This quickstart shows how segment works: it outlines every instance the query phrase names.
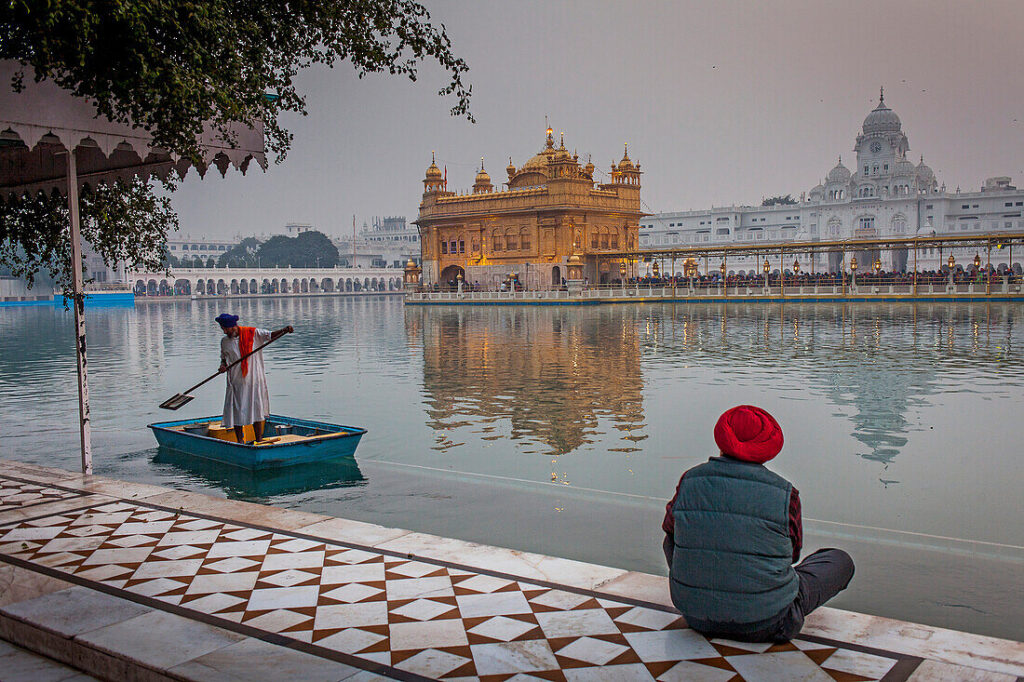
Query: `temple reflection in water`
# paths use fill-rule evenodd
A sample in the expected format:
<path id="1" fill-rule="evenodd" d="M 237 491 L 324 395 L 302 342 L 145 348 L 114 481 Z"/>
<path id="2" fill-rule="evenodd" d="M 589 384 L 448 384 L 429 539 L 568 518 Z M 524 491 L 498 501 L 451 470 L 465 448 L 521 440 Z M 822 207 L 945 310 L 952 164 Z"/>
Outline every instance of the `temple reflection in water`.
<path id="1" fill-rule="evenodd" d="M 584 311 L 577 308 L 485 307 L 440 309 L 406 308 L 406 324 L 409 335 L 422 334 L 424 403 L 433 429 L 442 434 L 475 424 L 485 441 L 506 436 L 541 446 L 535 450 L 527 446 L 519 451 L 563 455 L 595 441 L 603 420 L 622 434 L 614 451 L 633 452 L 644 438 L 643 389 L 640 367 L 640 320 L 644 313 L 640 308 L 620 306 Z M 439 449 L 458 444 L 443 434 L 438 440 Z"/>
<path id="2" fill-rule="evenodd" d="M 861 457 L 887 465 L 901 452 L 917 425 L 911 415 L 927 406 L 934 395 L 954 389 L 983 391 L 991 376 L 976 377 L 975 370 L 1010 356 L 1017 308 L 1011 305 L 911 304 L 695 304 L 631 306 L 406 308 L 407 335 L 422 336 L 425 404 L 440 450 L 460 444 L 460 429 L 469 427 L 486 440 L 505 436 L 544 444 L 543 452 L 564 455 L 599 439 L 599 420 L 605 416 L 623 435 L 612 451 L 635 452 L 645 436 L 644 391 L 659 390 L 644 384 L 642 376 L 684 376 L 685 386 L 673 401 L 683 422 L 705 387 L 743 381 L 745 377 L 772 375 L 771 394 L 793 395 L 795 400 L 824 400 L 850 429 Z M 709 373 L 690 375 L 693 367 L 709 368 Z M 752 394 L 746 401 L 756 402 L 765 395 Z"/>

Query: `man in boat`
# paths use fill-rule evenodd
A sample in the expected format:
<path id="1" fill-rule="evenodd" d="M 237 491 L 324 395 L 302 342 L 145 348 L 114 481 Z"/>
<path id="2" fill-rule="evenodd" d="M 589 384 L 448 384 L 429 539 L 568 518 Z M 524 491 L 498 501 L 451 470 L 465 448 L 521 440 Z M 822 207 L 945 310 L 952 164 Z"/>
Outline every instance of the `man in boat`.
<path id="1" fill-rule="evenodd" d="M 840 549 L 820 549 L 797 564 L 802 546 L 802 528 L 799 492 L 789 481 L 767 469 L 763 464 L 777 455 L 783 447 L 783 434 L 777 422 L 769 413 L 757 407 L 744 405 L 730 409 L 719 418 L 713 433 L 721 455 L 683 473 L 675 495 L 666 507 L 664 548 L 670 571 L 670 597 L 691 628 L 708 636 L 755 642 L 785 642 L 798 635 L 806 615 L 847 587 L 854 573 L 853 560 Z"/>
<path id="2" fill-rule="evenodd" d="M 275 331 L 252 327 L 242 327 L 237 324 L 239 316 L 223 313 L 216 318 L 225 336 L 221 342 L 221 362 L 218 372 L 227 372 L 227 381 L 222 423 L 223 427 L 234 429 L 237 442 L 244 443 L 244 427 L 252 424 L 256 441 L 262 440 L 266 418 L 270 411 L 267 385 L 262 352 L 255 353 L 228 370 L 228 366 L 253 350 L 283 335 L 294 331 L 291 325 Z"/>

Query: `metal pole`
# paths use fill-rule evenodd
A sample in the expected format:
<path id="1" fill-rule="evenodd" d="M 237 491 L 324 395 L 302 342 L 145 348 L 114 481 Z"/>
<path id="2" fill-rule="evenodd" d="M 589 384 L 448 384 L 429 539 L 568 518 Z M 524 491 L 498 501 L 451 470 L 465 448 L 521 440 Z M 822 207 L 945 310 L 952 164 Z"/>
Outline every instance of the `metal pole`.
<path id="1" fill-rule="evenodd" d="M 986 284 L 986 295 L 991 294 L 991 278 L 990 274 L 991 266 L 991 242 L 987 246 L 987 261 L 985 274 Z"/>
<path id="2" fill-rule="evenodd" d="M 913 295 L 916 296 L 917 294 L 917 283 L 918 261 L 918 245 L 915 239 L 914 246 L 914 260 L 913 287 Z"/>
<path id="3" fill-rule="evenodd" d="M 784 298 L 785 292 L 785 262 L 784 249 L 780 247 L 780 281 L 781 285 L 780 292 L 780 296 Z"/>
<path id="4" fill-rule="evenodd" d="M 69 209 L 72 253 L 71 260 L 73 279 L 73 299 L 76 335 L 76 348 L 80 426 L 81 461 L 83 474 L 89 475 L 93 473 L 92 460 L 90 409 L 87 377 L 86 340 L 86 331 L 84 315 L 84 285 L 82 269 L 82 250 L 79 219 L 79 203 L 75 149 L 70 149 L 67 154 L 68 205 Z"/>

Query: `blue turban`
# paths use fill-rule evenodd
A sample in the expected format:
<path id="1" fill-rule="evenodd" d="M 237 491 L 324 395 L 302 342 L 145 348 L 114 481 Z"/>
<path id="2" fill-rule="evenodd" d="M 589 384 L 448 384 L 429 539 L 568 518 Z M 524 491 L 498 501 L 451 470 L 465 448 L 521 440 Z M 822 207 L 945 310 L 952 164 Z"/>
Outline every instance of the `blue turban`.
<path id="1" fill-rule="evenodd" d="M 237 315 L 232 315 L 228 313 L 222 313 L 214 320 L 223 328 L 229 328 L 237 326 L 237 322 L 239 318 Z"/>

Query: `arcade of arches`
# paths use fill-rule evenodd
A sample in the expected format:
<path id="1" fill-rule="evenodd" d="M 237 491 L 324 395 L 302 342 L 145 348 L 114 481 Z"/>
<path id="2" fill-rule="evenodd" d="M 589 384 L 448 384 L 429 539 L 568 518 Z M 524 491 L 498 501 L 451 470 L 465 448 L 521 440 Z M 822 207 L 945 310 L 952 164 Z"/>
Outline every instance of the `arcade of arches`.
<path id="1" fill-rule="evenodd" d="M 221 276 L 186 277 L 160 276 L 150 273 L 132 276 L 133 288 L 136 295 L 145 296 L 220 295 L 328 294 L 365 293 L 400 293 L 403 288 L 401 275 L 384 276 L 328 276 L 320 278 L 312 277 L 262 277 L 258 278 L 232 277 L 228 274 Z"/>

